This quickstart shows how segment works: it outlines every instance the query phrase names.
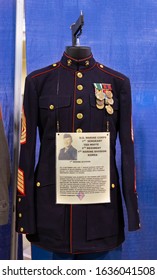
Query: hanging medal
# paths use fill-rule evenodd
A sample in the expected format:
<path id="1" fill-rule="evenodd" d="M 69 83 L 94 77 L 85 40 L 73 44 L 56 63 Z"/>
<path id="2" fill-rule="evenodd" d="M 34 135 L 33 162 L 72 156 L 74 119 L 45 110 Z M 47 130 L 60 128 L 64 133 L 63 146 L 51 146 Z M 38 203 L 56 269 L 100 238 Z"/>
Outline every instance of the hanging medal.
<path id="1" fill-rule="evenodd" d="M 99 109 L 103 109 L 105 107 L 106 110 L 108 114 L 112 115 L 114 111 L 112 106 L 114 103 L 113 97 L 112 88 L 111 84 L 99 83 L 94 83 L 95 91 L 96 103 L 96 107 Z"/>

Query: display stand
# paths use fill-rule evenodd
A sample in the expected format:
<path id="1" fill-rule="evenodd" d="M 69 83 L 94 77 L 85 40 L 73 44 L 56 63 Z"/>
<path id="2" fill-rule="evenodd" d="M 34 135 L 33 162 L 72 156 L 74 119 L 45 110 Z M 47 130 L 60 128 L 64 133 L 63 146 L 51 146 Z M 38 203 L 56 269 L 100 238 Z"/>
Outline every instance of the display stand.
<path id="1" fill-rule="evenodd" d="M 13 157 L 13 161 L 12 184 L 13 188 L 12 207 L 12 218 L 11 239 L 11 246 L 10 259 L 12 260 L 16 260 L 17 258 L 18 246 L 18 233 L 15 232 L 16 210 L 16 200 L 17 180 L 17 176 L 19 157 L 20 137 L 21 115 L 21 104 L 22 96 L 21 92 L 22 74 L 22 52 L 23 30 L 23 22 L 24 4 L 24 0 L 16 0 L 16 28 L 15 49 L 15 66 L 14 87 L 14 125 L 13 152 L 14 150 Z"/>

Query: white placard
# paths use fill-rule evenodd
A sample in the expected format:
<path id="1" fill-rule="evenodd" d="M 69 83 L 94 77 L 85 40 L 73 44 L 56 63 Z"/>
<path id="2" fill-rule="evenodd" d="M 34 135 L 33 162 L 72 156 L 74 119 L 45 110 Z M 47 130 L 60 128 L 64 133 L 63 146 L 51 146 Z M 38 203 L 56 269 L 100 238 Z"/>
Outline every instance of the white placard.
<path id="1" fill-rule="evenodd" d="M 61 204 L 83 204 L 106 203 L 110 203 L 110 136 L 109 132 L 102 132 L 98 133 L 57 133 L 56 136 L 56 203 Z"/>

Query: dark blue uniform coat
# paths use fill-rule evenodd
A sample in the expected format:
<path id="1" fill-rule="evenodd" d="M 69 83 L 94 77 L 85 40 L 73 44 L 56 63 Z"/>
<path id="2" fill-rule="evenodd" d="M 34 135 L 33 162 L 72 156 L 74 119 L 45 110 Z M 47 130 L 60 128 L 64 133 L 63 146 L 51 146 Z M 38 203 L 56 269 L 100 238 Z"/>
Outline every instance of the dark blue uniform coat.
<path id="1" fill-rule="evenodd" d="M 17 208 L 17 219 L 16 228 L 19 233 L 26 233 L 28 240 L 39 246 L 55 252 L 72 253 L 89 253 L 110 250 L 120 245 L 124 240 L 124 223 L 121 192 L 122 191 L 128 215 L 128 226 L 130 231 L 139 229 L 139 219 L 135 181 L 134 148 L 131 119 L 131 92 L 129 79 L 124 75 L 96 62 L 92 55 L 86 59 L 76 60 L 68 56 L 64 53 L 61 61 L 45 68 L 34 72 L 27 76 L 25 88 L 23 113 L 22 122 L 21 145 L 18 179 Z M 56 205 L 55 198 L 56 198 L 55 155 L 55 135 L 57 131 L 62 132 L 103 132 L 110 131 L 110 181 L 111 203 L 87 205 Z M 113 98 L 114 102 L 112 106 L 113 110 L 113 114 L 109 114 L 104 106 L 103 110 L 96 107 L 96 101 L 94 83 L 105 83 L 112 87 Z M 121 146 L 122 180 L 122 185 L 120 189 L 118 170 L 116 166 L 115 153 L 116 155 L 116 141 L 118 132 Z M 40 146 L 39 159 L 35 169 L 36 132 L 39 128 Z"/>

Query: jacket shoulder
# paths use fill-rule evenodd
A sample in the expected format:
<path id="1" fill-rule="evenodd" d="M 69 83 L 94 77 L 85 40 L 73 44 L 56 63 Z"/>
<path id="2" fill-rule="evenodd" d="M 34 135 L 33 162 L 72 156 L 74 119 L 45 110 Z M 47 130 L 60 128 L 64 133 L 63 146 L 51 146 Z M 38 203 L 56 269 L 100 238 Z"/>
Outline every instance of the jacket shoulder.
<path id="1" fill-rule="evenodd" d="M 53 71 L 60 66 L 60 63 L 58 62 L 56 63 L 54 63 L 43 68 L 38 69 L 30 73 L 27 77 L 29 79 L 30 77 L 30 79 L 41 76 L 45 75 Z"/>
<path id="2" fill-rule="evenodd" d="M 108 67 L 100 63 L 97 63 L 97 67 L 102 71 L 107 74 L 121 80 L 129 80 L 129 78 L 124 74 Z"/>

